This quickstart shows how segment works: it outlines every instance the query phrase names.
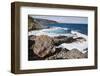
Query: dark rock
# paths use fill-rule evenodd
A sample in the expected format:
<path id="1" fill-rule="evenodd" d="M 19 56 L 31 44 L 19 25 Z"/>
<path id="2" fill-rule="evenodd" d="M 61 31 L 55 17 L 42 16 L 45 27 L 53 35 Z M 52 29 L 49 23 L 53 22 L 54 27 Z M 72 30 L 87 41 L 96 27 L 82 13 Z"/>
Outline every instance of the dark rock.
<path id="1" fill-rule="evenodd" d="M 74 39 L 79 40 L 87 41 L 86 40 L 86 39 L 82 37 L 78 37 Z"/>
<path id="2" fill-rule="evenodd" d="M 74 37 L 61 36 L 63 37 L 58 38 L 60 37 L 56 38 L 58 37 L 52 39 L 54 39 L 54 45 L 58 46 L 63 43 L 71 43 L 77 40 L 72 38 Z"/>
<path id="3" fill-rule="evenodd" d="M 29 61 L 34 60 L 44 60 L 44 58 L 42 58 L 35 54 L 32 49 L 29 49 L 28 52 L 28 59 Z"/>
<path id="4" fill-rule="evenodd" d="M 35 43 L 35 41 L 33 40 L 28 40 L 28 47 L 30 50 Z"/>
<path id="5" fill-rule="evenodd" d="M 88 50 L 85 54 L 84 52 L 84 57 L 87 58 L 88 58 Z"/>
<path id="6" fill-rule="evenodd" d="M 28 39 L 28 48 L 31 49 L 32 49 L 33 45 L 34 47 L 35 41 L 36 36 L 32 35 L 33 36 L 29 36 Z"/>
<path id="7" fill-rule="evenodd" d="M 29 39 L 27 40 L 33 40 L 31 41 L 35 40 L 36 36 L 34 35 L 32 35 L 28 37 Z"/>
<path id="8" fill-rule="evenodd" d="M 60 39 L 67 38 L 67 36 L 56 36 L 58 37 L 54 37 L 54 39 Z"/>

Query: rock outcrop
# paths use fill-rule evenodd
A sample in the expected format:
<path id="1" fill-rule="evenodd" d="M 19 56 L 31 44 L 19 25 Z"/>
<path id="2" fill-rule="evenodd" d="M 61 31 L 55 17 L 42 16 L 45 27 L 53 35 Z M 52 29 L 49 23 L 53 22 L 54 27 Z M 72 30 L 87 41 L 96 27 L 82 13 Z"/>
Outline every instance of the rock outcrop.
<path id="1" fill-rule="evenodd" d="M 67 43 L 71 43 L 75 41 L 84 41 L 86 40 L 82 38 L 78 38 L 72 39 L 74 38 L 69 38 L 65 36 L 54 37 L 50 37 L 46 35 L 34 36 L 35 35 L 29 37 L 29 46 L 30 50 L 29 48 L 29 53 L 32 53 L 28 55 L 30 55 L 30 60 L 33 60 L 31 59 L 36 60 L 42 60 L 40 59 L 46 60 L 44 59 L 48 60 L 61 59 L 74 59 L 87 58 L 88 56 L 88 52 L 84 53 L 80 52 L 81 51 L 76 48 L 71 50 L 69 50 L 66 48 L 58 47 L 59 45 L 65 42 Z M 83 50 L 88 50 L 86 49 L 85 49 Z M 33 50 L 33 54 L 32 52 Z"/>
<path id="2" fill-rule="evenodd" d="M 77 39 L 73 39 L 73 37 L 72 37 L 63 36 L 59 38 L 58 36 L 58 38 L 56 37 L 52 38 L 54 39 L 55 46 L 56 44 L 57 46 L 63 43 L 71 43 L 75 41 Z"/>
<path id="3" fill-rule="evenodd" d="M 35 45 L 34 43 L 33 49 L 34 53 L 40 57 L 44 57 L 50 54 L 55 52 L 55 48 L 53 44 L 54 44 L 54 42 L 52 38 L 47 36 L 48 35 L 40 35 L 42 36 L 37 36 L 35 40 Z"/>
<path id="4" fill-rule="evenodd" d="M 79 51 L 80 50 L 75 49 L 68 51 L 70 50 L 64 49 L 62 47 L 61 51 L 45 59 L 47 59 L 47 60 L 60 59 L 74 59 L 87 58 L 87 53 L 84 54 Z"/>

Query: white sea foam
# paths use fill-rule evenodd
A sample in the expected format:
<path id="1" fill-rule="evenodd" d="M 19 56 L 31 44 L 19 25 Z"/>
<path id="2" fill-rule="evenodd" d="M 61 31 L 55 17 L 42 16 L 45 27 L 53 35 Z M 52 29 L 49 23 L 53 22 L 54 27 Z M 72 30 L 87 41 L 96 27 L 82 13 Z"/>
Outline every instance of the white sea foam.
<path id="1" fill-rule="evenodd" d="M 72 37 L 74 35 L 70 33 L 69 33 L 67 28 L 55 27 L 51 27 L 53 28 L 39 30 L 31 31 L 27 34 L 30 36 L 31 35 L 41 36 L 39 35 L 47 35 L 51 37 L 60 36 L 65 36 Z M 62 33 L 62 31 L 63 31 L 63 32 Z"/>
<path id="2" fill-rule="evenodd" d="M 75 37 L 82 37 L 88 41 L 88 36 L 79 32 L 75 31 L 72 30 L 71 33 L 75 35 L 77 36 Z"/>
<path id="3" fill-rule="evenodd" d="M 59 47 L 65 48 L 69 50 L 76 49 L 77 49 L 81 52 L 84 53 L 88 51 L 83 49 L 89 48 L 88 47 L 88 37 L 87 36 L 76 31 L 71 31 L 71 33 L 77 35 L 73 38 L 81 37 L 85 39 L 85 41 L 80 41 L 82 42 L 78 41 L 70 43 L 64 43 L 58 46 Z"/>
<path id="4" fill-rule="evenodd" d="M 65 48 L 69 50 L 76 49 L 78 49 L 80 52 L 84 53 L 88 50 L 83 50 L 89 47 L 87 47 L 88 45 L 88 43 L 86 42 L 81 43 L 79 42 L 75 42 L 73 43 L 64 43 L 59 46 L 60 47 Z"/>

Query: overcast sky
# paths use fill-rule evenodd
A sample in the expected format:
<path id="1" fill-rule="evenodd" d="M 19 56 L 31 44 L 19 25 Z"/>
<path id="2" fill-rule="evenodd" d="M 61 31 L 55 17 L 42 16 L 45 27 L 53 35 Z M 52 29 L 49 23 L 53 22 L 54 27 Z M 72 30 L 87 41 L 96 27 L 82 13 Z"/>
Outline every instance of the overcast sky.
<path id="1" fill-rule="evenodd" d="M 45 19 L 52 20 L 56 21 L 60 23 L 72 23 L 83 24 L 87 24 L 88 22 L 88 18 L 86 17 L 82 17 L 68 16 L 49 16 L 35 15 L 30 15 L 34 18 L 38 18 Z"/>

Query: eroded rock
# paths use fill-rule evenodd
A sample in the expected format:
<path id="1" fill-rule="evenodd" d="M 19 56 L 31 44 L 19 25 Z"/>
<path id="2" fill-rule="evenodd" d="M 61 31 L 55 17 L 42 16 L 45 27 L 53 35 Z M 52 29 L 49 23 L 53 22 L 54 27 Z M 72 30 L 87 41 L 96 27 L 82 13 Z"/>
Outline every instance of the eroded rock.
<path id="1" fill-rule="evenodd" d="M 80 51 L 76 49 L 70 50 L 62 48 L 61 51 L 45 59 L 47 59 L 47 60 L 60 59 L 74 59 L 87 58 L 87 53 L 84 54 L 80 52 Z"/>
<path id="2" fill-rule="evenodd" d="M 42 36 L 37 36 L 35 40 L 35 43 L 33 49 L 34 53 L 40 57 L 44 57 L 51 53 L 54 53 L 55 52 L 55 48 L 53 44 L 54 44 L 54 42 L 52 38 L 46 35 L 40 35 Z"/>

